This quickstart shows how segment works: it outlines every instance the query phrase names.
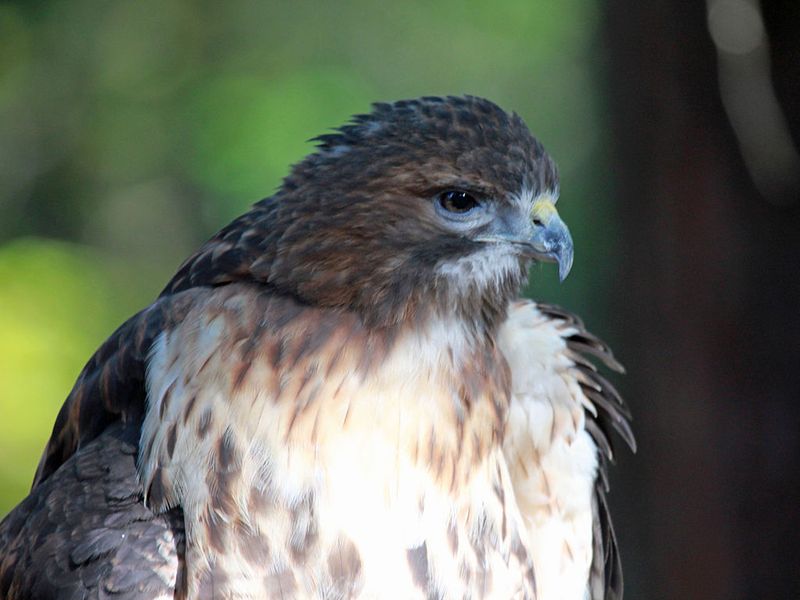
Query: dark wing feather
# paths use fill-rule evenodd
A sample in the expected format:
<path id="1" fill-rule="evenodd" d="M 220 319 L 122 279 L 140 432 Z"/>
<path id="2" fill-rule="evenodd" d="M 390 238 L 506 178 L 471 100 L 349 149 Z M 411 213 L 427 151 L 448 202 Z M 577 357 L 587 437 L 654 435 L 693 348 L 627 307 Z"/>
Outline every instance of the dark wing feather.
<path id="1" fill-rule="evenodd" d="M 53 474 L 34 489 L 29 496 L 0 522 L 0 597 L 7 600 L 36 599 L 77 599 L 107 597 L 125 599 L 141 599 L 182 593 L 184 532 L 182 513 L 177 509 L 156 516 L 144 507 L 135 464 L 140 423 L 124 426 L 118 422 L 75 453 Z"/>
<path id="2" fill-rule="evenodd" d="M 585 356 L 588 355 L 599 360 L 609 368 L 618 372 L 624 372 L 622 365 L 616 360 L 607 344 L 587 331 L 583 323 L 578 317 L 559 307 L 536 303 L 540 312 L 554 319 L 563 321 L 576 331 L 565 339 L 575 365 L 576 373 L 584 394 L 591 400 L 597 411 L 597 415 L 586 414 L 586 429 L 598 446 L 600 466 L 593 499 L 594 524 L 593 542 L 594 548 L 589 588 L 592 600 L 620 600 L 623 594 L 622 569 L 615 535 L 606 498 L 608 490 L 608 468 L 613 459 L 612 429 L 616 431 L 632 451 L 636 452 L 636 442 L 631 427 L 631 414 L 620 395 L 614 387 Z"/>
<path id="3" fill-rule="evenodd" d="M 262 232 L 253 230 L 254 214 L 247 213 L 213 238 L 185 263 L 159 298 L 151 305 L 128 320 L 105 341 L 86 364 L 57 417 L 34 478 L 31 494 L 0 523 L 0 598 L 15 600 L 21 598 L 79 598 L 115 595 L 121 598 L 149 598 L 160 593 L 156 570 L 174 570 L 175 553 L 159 556 L 155 544 L 167 551 L 163 538 L 169 531 L 182 546 L 183 516 L 175 510 L 156 517 L 144 507 L 135 466 L 135 453 L 146 404 L 145 376 L 148 354 L 158 335 L 180 323 L 198 298 L 214 286 L 250 278 L 250 267 L 256 259 Z"/>
<path id="4" fill-rule="evenodd" d="M 125 423 L 138 422 L 143 416 L 145 405 L 145 373 L 147 353 L 158 334 L 182 320 L 196 298 L 197 290 L 161 298 L 120 326 L 100 347 L 85 366 L 56 418 L 52 433 L 39 464 L 33 483 L 34 488 L 55 472 L 78 448 L 99 436 L 109 425 L 117 421 Z"/>
<path id="5" fill-rule="evenodd" d="M 207 293 L 208 288 L 238 281 L 258 281 L 261 274 L 257 273 L 259 261 L 265 259 L 267 241 L 278 233 L 269 231 L 264 222 L 269 222 L 266 213 L 275 209 L 275 203 L 264 200 L 216 234 L 184 263 L 155 302 L 120 326 L 103 344 L 85 366 L 59 413 L 33 482 L 34 487 L 47 478 L 81 446 L 101 434 L 107 426 L 117 421 L 128 423 L 142 418 L 144 409 L 145 395 L 144 383 L 147 354 L 159 333 L 169 330 L 183 319 L 199 294 Z"/>
<path id="6" fill-rule="evenodd" d="M 591 568 L 589 587 L 591 600 L 622 600 L 624 591 L 621 562 L 616 537 L 610 517 L 610 512 L 607 504 L 606 491 L 607 485 L 599 478 L 595 485 L 595 493 L 593 499 L 593 560 Z"/>
<path id="7" fill-rule="evenodd" d="M 146 404 L 145 380 L 147 356 L 158 335 L 180 323 L 198 298 L 214 286 L 241 280 L 253 280 L 251 270 L 267 234 L 254 228 L 257 211 L 266 209 L 262 206 L 243 216 L 210 240 L 182 266 L 160 297 L 150 306 L 128 320 L 105 341 L 86 364 L 57 417 L 34 478 L 31 494 L 0 523 L 0 598 L 80 598 L 110 595 L 122 598 L 148 598 L 161 593 L 155 571 L 176 570 L 174 554 L 162 538 L 169 531 L 182 546 L 183 516 L 174 510 L 157 517 L 144 508 L 135 463 L 135 451 Z M 155 544 L 163 551 L 159 559 Z"/>

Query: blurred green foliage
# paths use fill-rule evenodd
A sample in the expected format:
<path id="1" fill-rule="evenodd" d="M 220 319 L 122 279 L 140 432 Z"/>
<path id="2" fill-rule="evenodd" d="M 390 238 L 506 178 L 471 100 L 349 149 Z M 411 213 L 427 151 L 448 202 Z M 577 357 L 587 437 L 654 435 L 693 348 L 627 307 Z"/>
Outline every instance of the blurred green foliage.
<path id="1" fill-rule="evenodd" d="M 561 165 L 563 212 L 576 240 L 576 265 L 570 280 L 558 289 L 553 269 L 537 268 L 532 276 L 536 296 L 563 302 L 597 320 L 602 316 L 602 290 L 613 249 L 613 221 L 603 203 L 609 179 L 605 172 L 603 112 L 598 100 L 596 52 L 597 4 L 584 0 L 538 3 L 522 0 L 499 2 L 392 2 L 357 0 L 338 2 L 231 0 L 225 3 L 181 0 L 43 0 L 0 3 L 0 413 L 0 516 L 23 498 L 58 410 L 82 366 L 100 342 L 127 317 L 150 301 L 184 257 L 207 236 L 278 186 L 289 165 L 311 150 L 306 140 L 344 122 L 352 114 L 369 110 L 369 102 L 436 94 L 477 93 L 519 112 Z"/>

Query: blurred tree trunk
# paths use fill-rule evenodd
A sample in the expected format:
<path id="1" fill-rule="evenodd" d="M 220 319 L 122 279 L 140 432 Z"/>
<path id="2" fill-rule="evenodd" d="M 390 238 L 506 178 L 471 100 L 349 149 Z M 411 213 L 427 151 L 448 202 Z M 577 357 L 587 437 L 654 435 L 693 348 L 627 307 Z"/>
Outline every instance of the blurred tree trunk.
<path id="1" fill-rule="evenodd" d="M 705 2 L 681 3 L 659 0 L 648 2 L 611 2 L 606 7 L 605 42 L 609 50 L 608 95 L 615 146 L 614 165 L 621 236 L 620 269 L 612 324 L 623 333 L 629 374 L 626 393 L 633 403 L 640 454 L 617 470 L 624 476 L 612 495 L 631 598 L 719 599 L 799 597 L 800 591 L 800 237 L 800 190 L 790 184 L 767 198 L 755 189 L 721 100 L 716 49 L 708 31 Z M 772 58 L 772 80 L 795 141 L 800 138 L 800 3 L 786 0 L 763 7 Z"/>

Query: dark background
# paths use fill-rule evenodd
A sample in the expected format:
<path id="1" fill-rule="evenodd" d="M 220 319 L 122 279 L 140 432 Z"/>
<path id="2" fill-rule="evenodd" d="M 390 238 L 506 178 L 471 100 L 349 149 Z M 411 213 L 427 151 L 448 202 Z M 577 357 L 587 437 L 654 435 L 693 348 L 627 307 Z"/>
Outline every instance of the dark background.
<path id="1" fill-rule="evenodd" d="M 528 294 L 572 308 L 613 345 L 629 372 L 618 384 L 633 408 L 640 447 L 635 457 L 620 448 L 610 496 L 625 566 L 628 598 L 797 598 L 800 593 L 800 155 L 800 3 L 741 0 L 535 3 L 528 0 L 504 2 L 257 2 L 45 0 L 0 4 L 0 515 L 23 497 L 58 409 L 84 361 L 117 324 L 149 302 L 187 254 L 220 226 L 274 189 L 292 162 L 311 150 L 304 141 L 369 108 L 369 102 L 432 94 L 477 93 L 520 113 L 562 167 L 561 210 L 576 239 L 576 265 L 570 278 L 559 287 L 552 269 L 534 268 Z"/>

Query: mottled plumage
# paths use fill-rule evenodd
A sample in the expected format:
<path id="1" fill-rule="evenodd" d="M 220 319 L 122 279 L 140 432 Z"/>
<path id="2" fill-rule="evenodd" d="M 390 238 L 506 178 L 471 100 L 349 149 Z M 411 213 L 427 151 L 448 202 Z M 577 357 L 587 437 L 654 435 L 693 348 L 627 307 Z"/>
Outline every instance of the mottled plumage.
<path id="1" fill-rule="evenodd" d="M 621 574 L 605 498 L 605 464 L 611 457 L 610 426 L 632 445 L 629 417 L 616 391 L 585 356 L 595 357 L 620 370 L 607 347 L 586 331 L 579 319 L 554 307 L 515 300 L 531 259 L 558 261 L 563 276 L 572 262 L 572 240 L 552 205 L 559 194 L 556 167 L 521 121 L 486 100 L 469 98 L 432 98 L 375 105 L 373 112 L 318 140 L 318 150 L 294 167 L 278 192 L 223 229 L 183 264 L 159 298 L 117 330 L 87 364 L 60 412 L 28 498 L 0 524 L 0 595 L 12 599 L 32 597 L 441 598 L 621 598 Z"/>

